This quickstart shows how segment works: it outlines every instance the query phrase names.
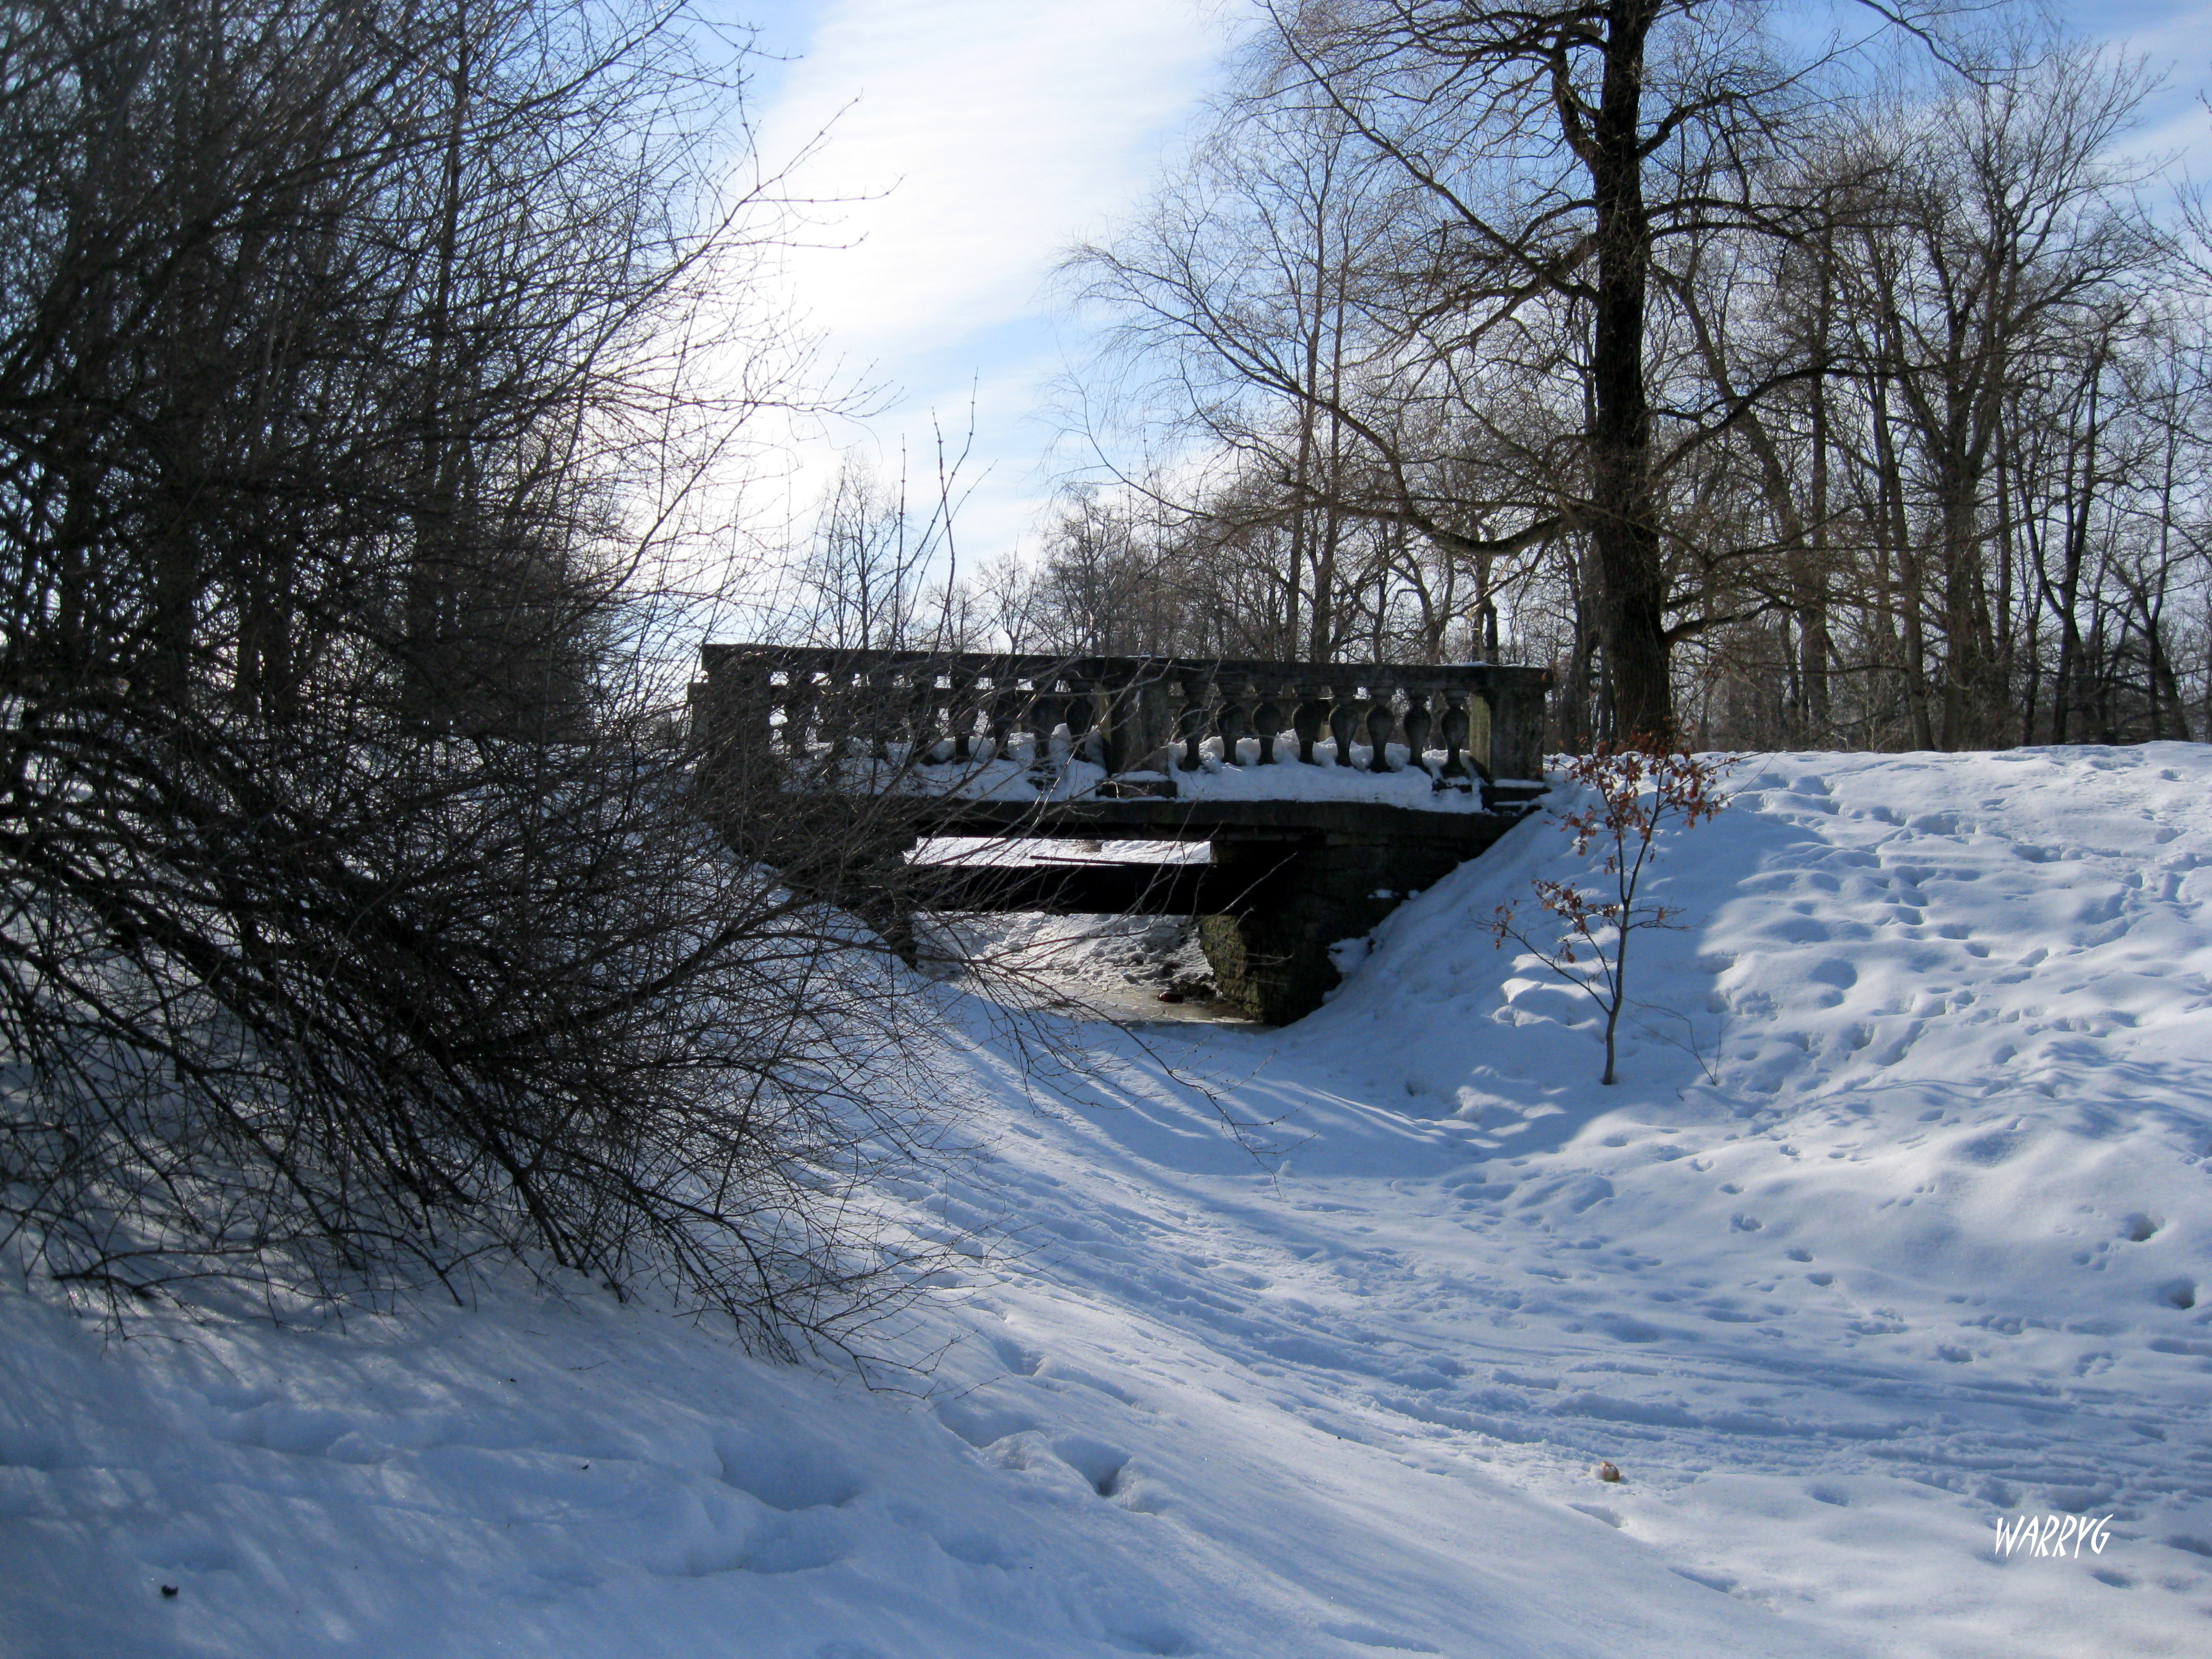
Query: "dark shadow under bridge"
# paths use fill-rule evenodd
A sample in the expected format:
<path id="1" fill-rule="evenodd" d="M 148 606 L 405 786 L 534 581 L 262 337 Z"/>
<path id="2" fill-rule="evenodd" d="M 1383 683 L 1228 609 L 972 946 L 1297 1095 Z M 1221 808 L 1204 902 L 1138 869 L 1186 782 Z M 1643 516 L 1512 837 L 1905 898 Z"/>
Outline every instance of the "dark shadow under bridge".
<path id="1" fill-rule="evenodd" d="M 703 647 L 704 677 L 692 687 L 694 735 L 715 799 L 738 804 L 763 787 L 820 803 L 806 846 L 749 846 L 743 805 L 728 808 L 724 827 L 740 845 L 836 897 L 838 884 L 815 872 L 896 855 L 908 872 L 890 908 L 1194 915 L 1223 994 L 1255 1017 L 1281 1024 L 1312 1010 L 1337 980 L 1329 945 L 1368 933 L 1398 903 L 1493 843 L 1540 795 L 1547 670 L 1484 665 L 1325 664 L 870 650 L 714 643 Z M 1203 864 L 1107 859 L 1085 848 L 1071 859 L 1033 844 L 1055 841 L 1208 842 Z M 901 917 L 869 915 L 896 934 Z"/>

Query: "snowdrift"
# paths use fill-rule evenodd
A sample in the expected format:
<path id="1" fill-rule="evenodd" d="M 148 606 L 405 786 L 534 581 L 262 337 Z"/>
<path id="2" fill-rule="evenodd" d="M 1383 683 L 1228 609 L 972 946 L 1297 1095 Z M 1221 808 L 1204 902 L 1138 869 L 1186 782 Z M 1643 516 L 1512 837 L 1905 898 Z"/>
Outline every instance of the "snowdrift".
<path id="1" fill-rule="evenodd" d="M 590 1294 L 492 1286 L 480 1305 L 282 1332 L 220 1302 L 143 1317 L 118 1340 L 39 1286 L 0 1291 L 0 1650 L 11 1655 L 742 1655 L 766 1659 L 1055 1659 L 1135 1653 L 1262 1656 L 2189 1654 L 2212 1643 L 2212 750 L 2166 744 L 1954 757 L 1771 756 L 1736 768 L 1731 810 L 1666 844 L 1656 878 L 1684 930 L 1644 937 L 1621 1085 L 1603 1090 L 1594 1009 L 1480 925 L 1534 874 L 1567 872 L 1565 841 L 1540 817 L 1396 913 L 1331 1006 L 1289 1030 L 1090 1028 L 1097 1067 L 1062 1094 L 1039 1093 L 977 1009 L 953 1031 L 991 1140 L 979 1176 L 902 1193 L 917 1229 L 998 1229 L 1003 1252 L 945 1279 L 908 1357 L 951 1343 L 915 1395 L 747 1361 L 710 1332 Z M 2047 1514 L 2111 1519 L 2102 1551 L 2000 1553 L 1997 1531 Z M 1264 1127 L 1259 1158 L 1223 1132 L 1218 1107 Z"/>

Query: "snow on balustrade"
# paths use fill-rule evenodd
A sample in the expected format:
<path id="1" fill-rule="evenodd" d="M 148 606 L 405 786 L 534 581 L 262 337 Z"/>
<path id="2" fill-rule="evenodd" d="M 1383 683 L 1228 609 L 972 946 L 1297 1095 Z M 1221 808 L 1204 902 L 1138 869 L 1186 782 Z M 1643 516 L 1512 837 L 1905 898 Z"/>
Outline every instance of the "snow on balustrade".
<path id="1" fill-rule="evenodd" d="M 1172 799 L 1365 801 L 1445 812 L 1480 812 L 1484 800 L 1473 778 L 1455 787 L 1438 776 L 1449 759 L 1446 750 L 1430 750 L 1416 767 L 1404 744 L 1389 744 L 1390 770 L 1371 769 L 1367 749 L 1357 750 L 1350 763 L 1338 766 L 1327 744 L 1314 763 L 1279 755 L 1263 766 L 1252 757 L 1253 739 L 1244 738 L 1245 759 L 1235 766 L 1224 764 L 1218 741 L 1208 741 L 1197 770 L 1127 774 L 1110 779 L 1103 766 L 1069 755 L 1064 726 L 1048 762 L 1033 759 L 1033 745 L 1024 741 L 1001 760 L 980 743 L 976 757 L 963 763 L 941 753 L 916 759 L 901 744 L 880 761 L 849 755 L 836 766 L 836 787 L 844 791 L 914 793 L 968 800 L 1058 802 L 1121 798 L 1148 787 Z M 811 751 L 817 765 L 832 762 L 825 746 Z M 1115 792 L 1100 793 L 1111 781 Z"/>
<path id="2" fill-rule="evenodd" d="M 708 740 L 726 751 L 774 759 L 790 774 L 849 791 L 918 793 L 983 801 L 1130 799 L 1374 801 L 1453 812 L 1481 811 L 1495 782 L 1538 777 L 1546 670 L 1487 665 L 1342 665 L 840 650 L 746 644 L 704 647 L 706 677 L 693 694 Z"/>

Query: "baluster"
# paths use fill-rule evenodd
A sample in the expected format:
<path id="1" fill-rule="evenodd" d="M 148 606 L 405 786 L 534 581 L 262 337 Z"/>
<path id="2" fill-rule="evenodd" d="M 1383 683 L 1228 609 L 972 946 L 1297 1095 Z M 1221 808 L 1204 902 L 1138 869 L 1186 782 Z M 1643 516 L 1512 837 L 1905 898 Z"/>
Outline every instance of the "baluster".
<path id="1" fill-rule="evenodd" d="M 888 763 L 896 716 L 893 696 L 893 678 L 890 670 L 879 668 L 865 673 L 866 696 L 862 713 L 865 724 L 863 737 L 868 759 Z"/>
<path id="2" fill-rule="evenodd" d="M 1016 744 L 1026 735 L 1030 734 L 1033 714 L 1031 690 L 1018 677 L 1010 677 L 1004 687 L 1001 720 L 1004 728 L 1004 757 L 1012 760 Z M 1032 758 L 1035 753 L 1033 735 L 1030 739 Z"/>
<path id="3" fill-rule="evenodd" d="M 952 762 L 964 765 L 974 761 L 974 744 L 977 714 L 976 677 L 973 672 L 955 670 L 948 674 L 947 716 L 953 740 Z"/>
<path id="4" fill-rule="evenodd" d="M 1404 719 L 1411 765 L 1425 772 L 1429 769 L 1425 757 L 1428 739 L 1433 723 L 1427 708 L 1427 691 L 1419 688 L 1407 690 L 1407 706 Z"/>
<path id="5" fill-rule="evenodd" d="M 1067 733 L 1064 747 L 1054 736 L 1052 747 L 1056 763 L 1063 764 L 1075 757 L 1078 744 L 1085 725 L 1080 706 L 1082 702 L 1079 687 L 1073 680 L 1055 680 L 1056 693 L 1055 704 L 1059 724 Z"/>
<path id="6" fill-rule="evenodd" d="M 1084 696 L 1080 682 L 1070 678 L 1063 682 L 1058 704 L 1060 720 L 1067 730 L 1066 748 L 1059 754 L 1063 762 L 1074 760 L 1081 756 L 1084 738 L 1089 725 L 1086 716 L 1087 698 Z"/>
<path id="7" fill-rule="evenodd" d="M 1359 722 L 1357 696 L 1340 696 L 1332 686 L 1328 724 L 1336 745 L 1335 764 L 1350 768 L 1355 765 L 1352 751 L 1353 741 Z"/>
<path id="8" fill-rule="evenodd" d="M 1068 716 L 1071 758 L 1078 757 L 1104 766 L 1109 742 L 1108 716 L 1104 708 L 1103 682 L 1088 677 L 1074 683 L 1078 690 Z"/>
<path id="9" fill-rule="evenodd" d="M 1127 730 L 1132 711 L 1126 681 L 1118 681 L 1103 665 L 1095 669 L 1090 680 L 1092 709 L 1091 757 L 1110 777 L 1123 769 L 1118 763 L 1127 746 Z"/>
<path id="10" fill-rule="evenodd" d="M 1006 758 L 1006 746 L 1003 735 L 1006 717 L 1001 708 L 1003 678 L 994 670 L 977 675 L 974 694 L 973 721 L 976 729 L 970 750 L 980 765 L 988 751 L 989 760 L 994 762 Z"/>
<path id="11" fill-rule="evenodd" d="M 791 675 L 770 668 L 762 675 L 763 723 L 767 729 L 763 746 L 769 753 L 789 755 L 788 729 L 792 715 L 789 709 Z M 776 716 L 782 716 L 780 725 Z"/>
<path id="12" fill-rule="evenodd" d="M 1264 766 L 1273 764 L 1275 746 L 1282 727 L 1284 714 L 1274 693 L 1263 693 L 1257 703 L 1253 718 L 1258 740 L 1258 765 Z"/>
<path id="13" fill-rule="evenodd" d="M 1198 771 L 1202 764 L 1201 744 L 1207 720 L 1212 682 L 1208 677 L 1196 672 L 1186 674 L 1182 680 L 1183 703 L 1177 717 L 1177 730 L 1185 748 L 1178 766 L 1182 771 Z"/>
<path id="14" fill-rule="evenodd" d="M 926 688 L 931 687 L 934 677 L 910 666 L 899 672 L 900 694 L 895 704 L 896 736 L 906 750 L 906 769 L 925 763 L 930 758 L 930 743 L 933 736 L 929 723 Z"/>
<path id="15" fill-rule="evenodd" d="M 1246 693 L 1249 688 L 1240 682 L 1230 682 L 1222 686 L 1223 699 L 1215 722 L 1217 732 L 1221 739 L 1224 765 L 1242 766 L 1240 742 L 1250 724 L 1250 705 Z"/>
<path id="16" fill-rule="evenodd" d="M 939 742 L 948 748 L 944 760 L 948 763 L 959 758 L 962 746 L 959 712 L 964 704 L 957 681 L 948 672 L 940 688 L 936 674 L 930 675 L 925 683 L 932 689 L 925 724 L 925 741 L 929 744 L 928 753 L 933 760 Z"/>
<path id="17" fill-rule="evenodd" d="M 1037 683 L 1036 695 L 1031 698 L 1030 719 L 1034 736 L 1032 771 L 1041 771 L 1053 762 L 1053 741 L 1055 730 L 1062 721 L 1065 700 L 1056 690 L 1057 678 L 1041 678 Z"/>
<path id="18" fill-rule="evenodd" d="M 1319 739 L 1329 711 L 1327 703 L 1322 699 L 1327 688 L 1303 684 L 1296 689 L 1296 694 L 1300 699 L 1292 714 L 1292 728 L 1297 742 L 1299 761 L 1305 764 L 1317 764 L 1314 746 Z"/>
<path id="19" fill-rule="evenodd" d="M 819 744 L 826 758 L 833 763 L 845 755 L 849 746 L 847 715 L 848 698 L 837 684 L 837 676 L 826 670 L 818 675 L 808 674 L 808 699 L 810 716 L 809 745 Z"/>
<path id="20" fill-rule="evenodd" d="M 793 669 L 787 675 L 783 707 L 785 716 L 783 737 L 787 753 L 793 761 L 803 763 L 811 757 L 808 733 L 811 709 L 816 700 L 811 672 Z"/>
<path id="21" fill-rule="evenodd" d="M 1368 688 L 1375 694 L 1364 722 L 1370 748 L 1370 770 L 1377 773 L 1389 773 L 1395 770 L 1388 754 L 1389 738 L 1397 723 L 1390 690 L 1379 686 Z"/>
<path id="22" fill-rule="evenodd" d="M 816 732 L 824 748 L 824 764 L 833 767 L 850 754 L 850 726 L 851 696 L 848 688 L 841 682 L 842 678 L 834 670 L 823 670 L 813 693 Z M 810 684 L 815 678 L 809 674 Z"/>
<path id="23" fill-rule="evenodd" d="M 833 739 L 833 755 L 839 760 L 866 757 L 872 752 L 869 746 L 873 727 L 869 719 L 868 704 L 870 694 L 864 677 L 851 672 L 838 672 L 833 674 L 836 728 Z"/>
<path id="24" fill-rule="evenodd" d="M 1442 735 L 1447 746 L 1446 760 L 1439 775 L 1440 781 L 1468 778 L 1469 775 L 1463 753 L 1469 733 L 1469 718 L 1467 708 L 1468 692 L 1449 689 L 1444 694 L 1447 708 L 1442 720 Z"/>
<path id="25" fill-rule="evenodd" d="M 934 665 L 925 665 L 907 669 L 907 694 L 902 702 L 902 722 L 908 747 L 906 764 L 908 769 L 933 763 L 939 736 L 938 729 L 940 702 Z"/>
<path id="26" fill-rule="evenodd" d="M 1011 737 L 1019 718 L 1021 700 L 1012 677 L 994 672 L 991 677 L 991 693 L 983 706 L 994 762 L 1010 759 Z"/>
<path id="27" fill-rule="evenodd" d="M 872 761 L 881 761 L 888 757 L 887 743 L 890 715 L 886 677 L 881 670 L 861 672 L 858 678 L 859 697 L 856 737 L 861 755 Z"/>
<path id="28" fill-rule="evenodd" d="M 1137 662 L 1120 694 L 1115 706 L 1111 770 L 1117 774 L 1142 769 L 1169 770 L 1168 744 L 1174 731 L 1170 685 L 1160 661 L 1148 659 Z"/>

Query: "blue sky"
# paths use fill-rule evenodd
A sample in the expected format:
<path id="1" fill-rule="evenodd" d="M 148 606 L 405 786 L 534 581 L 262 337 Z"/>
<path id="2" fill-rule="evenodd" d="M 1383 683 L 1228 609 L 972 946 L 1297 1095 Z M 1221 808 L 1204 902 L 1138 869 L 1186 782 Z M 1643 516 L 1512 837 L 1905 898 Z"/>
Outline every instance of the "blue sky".
<path id="1" fill-rule="evenodd" d="M 785 474 L 749 490 L 747 516 L 762 527 L 806 522 L 842 451 L 859 447 L 892 475 L 904 464 L 926 487 L 935 471 L 936 429 L 957 446 L 974 428 L 957 544 L 963 568 L 1033 541 L 1056 478 L 1082 459 L 1058 434 L 1053 388 L 1083 346 L 1050 278 L 1068 245 L 1105 230 L 1140 201 L 1214 82 L 1231 33 L 1249 14 L 1236 0 L 727 0 L 775 61 L 757 64 L 754 106 L 764 154 L 780 159 L 823 139 L 796 178 L 807 193 L 842 204 L 823 211 L 817 247 L 793 252 L 786 270 L 789 297 L 844 370 L 883 389 L 871 416 L 795 430 Z M 2201 99 L 2212 77 L 2212 0 L 2069 0 L 2060 8 L 2081 31 L 2128 42 L 2170 75 L 2139 140 L 2145 149 L 2180 149 L 2204 158 L 2193 171 L 2212 174 L 2212 124 Z"/>
<path id="2" fill-rule="evenodd" d="M 1047 404 L 1070 347 L 1050 276 L 1068 244 L 1102 231 L 1140 199 L 1208 88 L 1227 39 L 1222 8 L 1189 0 L 792 0 L 743 8 L 763 52 L 794 60 L 757 64 L 754 112 L 767 157 L 791 155 L 827 130 L 827 139 L 797 177 L 807 193 L 840 204 L 821 210 L 817 248 L 796 250 L 787 261 L 789 299 L 847 373 L 882 387 L 879 411 L 866 421 L 801 430 L 788 476 L 750 491 L 750 517 L 765 528 L 783 519 L 805 524 L 842 449 L 860 447 L 890 476 L 904 462 L 922 491 L 934 488 L 936 428 L 957 447 L 975 426 L 957 544 L 963 569 L 1026 538 L 1060 469 Z"/>

